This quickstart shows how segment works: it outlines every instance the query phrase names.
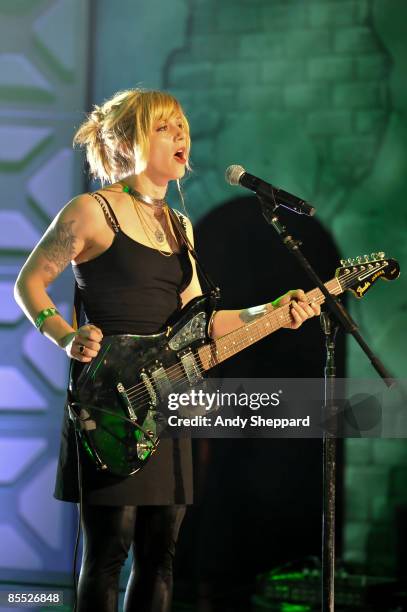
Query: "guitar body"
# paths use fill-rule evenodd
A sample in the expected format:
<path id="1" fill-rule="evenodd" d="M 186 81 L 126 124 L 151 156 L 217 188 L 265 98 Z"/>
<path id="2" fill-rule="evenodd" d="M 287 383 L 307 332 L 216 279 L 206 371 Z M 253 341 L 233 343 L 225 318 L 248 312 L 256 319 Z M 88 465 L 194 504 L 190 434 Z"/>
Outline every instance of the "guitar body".
<path id="1" fill-rule="evenodd" d="M 168 394 L 173 391 L 179 392 L 198 383 L 204 375 L 196 349 L 209 341 L 208 326 L 217 300 L 211 293 L 194 299 L 179 313 L 176 321 L 164 332 L 151 335 L 114 335 L 104 337 L 98 355 L 83 368 L 75 383 L 71 382 L 70 413 L 85 448 L 99 468 L 119 476 L 127 476 L 136 472 L 147 462 L 157 447 L 160 433 L 167 424 L 163 412 Z"/>

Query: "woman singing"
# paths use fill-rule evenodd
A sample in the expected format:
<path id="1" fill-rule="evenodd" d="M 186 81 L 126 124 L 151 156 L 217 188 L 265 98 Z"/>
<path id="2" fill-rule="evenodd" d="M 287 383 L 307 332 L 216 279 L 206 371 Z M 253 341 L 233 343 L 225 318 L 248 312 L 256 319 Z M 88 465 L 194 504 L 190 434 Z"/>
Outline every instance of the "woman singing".
<path id="1" fill-rule="evenodd" d="M 97 355 L 103 335 L 122 334 L 153 334 L 166 328 L 167 321 L 193 298 L 201 294 L 194 261 L 178 239 L 170 218 L 165 198 L 169 181 L 178 181 L 185 175 L 191 147 L 188 122 L 178 101 L 168 93 L 136 89 L 118 93 L 101 106 L 97 106 L 75 134 L 74 142 L 85 147 L 92 175 L 102 181 L 103 188 L 96 192 L 78 195 L 59 212 L 21 270 L 15 286 L 16 299 L 30 320 L 48 338 L 64 350 L 79 368 Z M 121 478 L 98 471 L 81 449 L 84 548 L 78 591 L 78 612 L 113 612 L 117 610 L 120 571 L 132 545 L 134 562 L 125 597 L 125 612 L 168 612 L 171 606 L 172 568 L 176 542 L 187 504 L 192 504 L 192 466 L 190 441 L 163 439 L 151 460 L 141 471 L 127 478 Z M 319 305 L 308 305 L 302 290 L 292 291 L 270 304 L 254 308 L 216 312 L 211 327 L 211 338 L 221 337 L 278 305 L 291 304 L 289 328 L 298 328 L 306 319 L 319 314 Z M 58 500 L 79 502 L 76 446 L 73 425 L 65 409 L 55 495 Z M 76 330 L 57 311 L 46 290 L 71 262 L 87 322 Z M 193 242 L 192 227 L 187 217 L 183 217 L 189 239 Z"/>

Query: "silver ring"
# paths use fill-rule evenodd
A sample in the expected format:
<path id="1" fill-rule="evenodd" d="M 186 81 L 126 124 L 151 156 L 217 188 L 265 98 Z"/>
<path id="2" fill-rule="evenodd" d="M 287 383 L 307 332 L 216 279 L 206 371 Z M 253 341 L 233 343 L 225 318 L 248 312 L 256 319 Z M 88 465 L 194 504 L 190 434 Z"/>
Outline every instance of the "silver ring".
<path id="1" fill-rule="evenodd" d="M 84 345 L 80 345 L 79 347 L 79 351 L 82 355 L 84 353 L 85 347 Z"/>

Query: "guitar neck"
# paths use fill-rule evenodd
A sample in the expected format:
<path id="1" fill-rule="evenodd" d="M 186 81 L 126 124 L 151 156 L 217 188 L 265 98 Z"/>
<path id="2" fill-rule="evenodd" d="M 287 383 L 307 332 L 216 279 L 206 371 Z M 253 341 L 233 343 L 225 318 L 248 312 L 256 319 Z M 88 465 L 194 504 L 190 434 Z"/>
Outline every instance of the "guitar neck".
<path id="1" fill-rule="evenodd" d="M 216 340 L 212 341 L 198 349 L 198 353 L 204 370 L 208 370 L 243 350 L 247 347 L 255 343 L 289 323 L 291 319 L 289 310 L 291 306 L 285 305 L 269 312 L 260 318 L 253 321 Z M 321 304 L 325 301 L 325 297 L 320 289 L 316 288 L 306 293 L 307 302 L 315 302 Z M 344 291 L 337 279 L 333 278 L 324 285 L 330 293 L 334 295 L 338 295 Z"/>

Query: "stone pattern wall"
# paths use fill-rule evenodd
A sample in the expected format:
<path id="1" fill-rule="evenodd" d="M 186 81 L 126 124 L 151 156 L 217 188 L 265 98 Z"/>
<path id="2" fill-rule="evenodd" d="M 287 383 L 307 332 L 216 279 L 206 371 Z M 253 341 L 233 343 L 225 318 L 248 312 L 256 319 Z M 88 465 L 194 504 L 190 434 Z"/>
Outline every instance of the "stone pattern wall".
<path id="1" fill-rule="evenodd" d="M 277 155 L 274 132 L 279 132 L 279 125 L 291 117 L 297 126 L 299 139 L 306 137 L 316 163 L 312 179 L 303 184 L 308 196 L 321 201 L 328 197 L 339 200 L 338 190 L 343 200 L 349 192 L 371 169 L 387 123 L 391 104 L 388 78 L 391 60 L 375 31 L 372 16 L 372 2 L 368 0 L 311 0 L 307 1 L 259 0 L 225 1 L 189 0 L 190 14 L 185 46 L 172 54 L 165 77 L 165 85 L 179 96 L 189 113 L 194 130 L 194 159 L 199 170 L 205 169 L 205 178 L 195 183 L 193 193 L 193 212 L 197 218 L 205 212 L 206 193 L 216 196 L 228 193 L 219 172 L 219 159 L 223 158 L 222 149 L 234 151 L 249 160 L 257 169 L 261 157 L 270 160 L 269 168 L 274 166 L 272 154 Z M 253 134 L 261 135 L 262 127 L 272 135 L 270 141 L 250 141 L 250 156 L 244 143 L 251 137 L 241 124 L 242 133 L 229 134 L 229 123 L 245 124 L 251 117 Z M 330 203 L 330 208 L 322 213 L 326 219 L 335 213 L 340 202 Z"/>
<path id="2" fill-rule="evenodd" d="M 224 184 L 222 169 L 233 163 L 240 163 L 250 171 L 309 199 L 317 205 L 319 216 L 331 230 L 346 257 L 389 248 L 391 255 L 405 261 L 407 255 L 402 234 L 406 229 L 406 220 L 401 208 L 394 205 L 391 216 L 382 206 L 395 174 L 383 175 L 382 157 L 394 118 L 393 54 L 390 50 L 392 37 L 380 3 L 369 0 L 251 0 L 232 1 L 188 0 L 189 12 L 184 42 L 168 59 L 163 81 L 182 101 L 191 120 L 193 142 L 192 159 L 198 169 L 185 184 L 189 209 L 196 220 L 209 209 L 238 193 Z M 349 440 L 346 445 L 346 524 L 344 538 L 346 559 L 362 563 L 375 573 L 392 573 L 396 565 L 395 518 L 397 507 L 407 503 L 406 469 L 407 453 L 405 440 Z M 361 304 L 352 303 L 352 311 L 367 339 L 396 374 L 405 375 L 406 312 L 405 281 L 400 280 L 398 286 L 377 289 Z M 349 375 L 374 377 L 369 364 L 362 357 L 358 347 L 349 342 Z M 400 2 L 391 20 L 405 13 Z"/>
<path id="3" fill-rule="evenodd" d="M 397 569 L 397 548 L 403 544 L 397 540 L 397 514 L 399 510 L 405 511 L 407 504 L 406 474 L 407 470 L 407 445 L 405 439 L 393 439 L 377 440 L 348 440 L 346 448 L 346 468 L 345 479 L 346 501 L 346 525 L 344 542 L 347 560 L 367 565 L 375 574 L 391 574 Z"/>

